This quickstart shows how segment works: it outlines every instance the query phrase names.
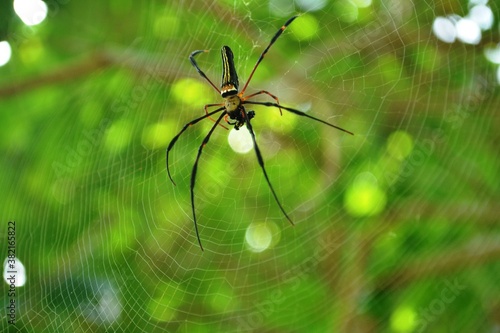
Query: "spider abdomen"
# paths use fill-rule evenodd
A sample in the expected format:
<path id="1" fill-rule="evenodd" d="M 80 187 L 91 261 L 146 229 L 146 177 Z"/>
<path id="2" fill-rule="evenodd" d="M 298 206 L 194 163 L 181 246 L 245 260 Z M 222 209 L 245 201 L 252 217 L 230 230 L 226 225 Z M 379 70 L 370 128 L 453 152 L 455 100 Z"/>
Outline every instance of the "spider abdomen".
<path id="1" fill-rule="evenodd" d="M 223 46 L 221 50 L 223 68 L 221 88 L 221 96 L 224 98 L 228 97 L 231 95 L 236 95 L 238 92 L 239 81 L 238 78 L 234 63 L 234 56 L 231 50 L 228 46 Z"/>

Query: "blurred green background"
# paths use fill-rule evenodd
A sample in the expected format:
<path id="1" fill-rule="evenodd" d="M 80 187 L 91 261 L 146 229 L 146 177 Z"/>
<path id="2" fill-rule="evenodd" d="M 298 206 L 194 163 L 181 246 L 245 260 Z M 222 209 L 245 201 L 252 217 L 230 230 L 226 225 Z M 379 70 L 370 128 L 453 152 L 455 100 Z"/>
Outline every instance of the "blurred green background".
<path id="1" fill-rule="evenodd" d="M 54 0 L 30 3 L 33 19 L 46 19 L 30 27 L 14 12 L 12 1 L 1 2 L 0 40 L 10 43 L 11 56 L 0 69 L 1 216 L 0 243 L 7 257 L 8 220 L 16 220 L 16 256 L 25 269 L 26 284 L 16 287 L 16 326 L 8 324 L 9 284 L 2 283 L 2 331 L 45 332 L 497 332 L 500 326 L 499 141 L 499 8 L 497 2 L 456 0 L 444 1 L 357 0 L 279 1 L 90 1 Z M 228 140 L 229 131 L 217 127 L 200 160 L 195 193 L 196 209 L 204 253 L 198 247 L 191 214 L 189 182 L 198 147 L 213 123 L 209 119 L 187 129 L 170 154 L 171 170 L 177 187 L 168 180 L 165 165 L 165 148 L 186 122 L 203 115 L 204 104 L 221 102 L 221 98 L 188 62 L 189 53 L 202 48 L 211 50 L 198 56 L 199 65 L 217 86 L 221 80 L 220 46 L 231 46 L 242 86 L 269 40 L 290 16 L 301 13 L 269 51 L 246 92 L 250 93 L 265 89 L 278 96 L 282 104 L 302 110 L 356 133 L 352 136 L 286 112 L 257 106 L 253 125 L 270 177 L 279 198 L 296 225 L 292 227 L 278 209 L 252 151 L 242 155 L 232 150 Z M 255 100 L 271 100 L 264 94 Z"/>

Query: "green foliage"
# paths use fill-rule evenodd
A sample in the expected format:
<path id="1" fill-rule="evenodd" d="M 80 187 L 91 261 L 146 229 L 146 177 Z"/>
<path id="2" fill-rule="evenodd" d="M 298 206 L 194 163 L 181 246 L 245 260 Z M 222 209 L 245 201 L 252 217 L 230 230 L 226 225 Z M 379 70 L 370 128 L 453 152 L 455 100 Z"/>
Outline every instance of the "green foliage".
<path id="1" fill-rule="evenodd" d="M 217 87 L 221 76 L 220 46 L 229 45 L 233 50 L 242 88 L 262 50 L 291 14 L 271 12 L 280 2 L 197 1 L 193 3 L 113 1 L 46 1 L 51 12 L 41 25 L 27 28 L 12 13 L 0 29 L 13 46 L 12 60 L 0 69 L 1 212 L 4 220 L 0 233 L 4 249 L 8 219 L 17 221 L 16 254 L 26 267 L 27 285 L 17 288 L 17 329 L 27 332 L 239 332 L 466 332 L 493 331 L 498 324 L 499 229 L 498 86 L 494 73 L 497 69 L 483 57 L 483 49 L 498 41 L 498 33 L 485 31 L 480 45 L 443 44 L 431 32 L 434 17 L 468 12 L 466 1 L 440 3 L 361 1 L 327 1 L 321 10 L 295 9 L 304 12 L 281 36 L 266 55 L 246 93 L 268 90 L 282 103 L 356 133 L 352 136 L 283 110 L 255 105 L 252 122 L 269 177 L 280 201 L 296 225 L 292 228 L 278 207 L 266 183 L 253 150 L 243 155 L 233 151 L 228 143 L 228 131 L 219 126 L 203 150 L 197 174 L 194 198 L 204 252 L 199 251 L 192 219 L 190 187 L 192 169 L 200 144 L 214 123 L 206 119 L 188 128 L 170 152 L 169 164 L 176 187 L 168 180 L 164 153 L 171 140 L 188 121 L 204 115 L 203 105 L 223 102 L 219 94 L 192 68 L 187 57 L 193 50 L 210 50 L 195 59 Z M 8 285 L 3 283 L 2 303 L 6 309 Z M 274 102 L 264 94 L 251 99 Z M 4 330 L 12 329 L 4 318 L 0 326 Z M 498 23 L 498 8 L 490 3 Z"/>

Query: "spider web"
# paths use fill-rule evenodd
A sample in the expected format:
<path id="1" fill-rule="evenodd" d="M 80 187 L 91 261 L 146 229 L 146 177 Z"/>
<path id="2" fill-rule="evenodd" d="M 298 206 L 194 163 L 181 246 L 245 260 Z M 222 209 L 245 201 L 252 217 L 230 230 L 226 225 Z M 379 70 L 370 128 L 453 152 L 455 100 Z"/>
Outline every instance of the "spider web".
<path id="1" fill-rule="evenodd" d="M 368 1 L 297 1 L 291 8 L 288 2 L 205 1 L 175 4 L 162 3 L 110 5 L 108 15 L 99 3 L 58 2 L 51 19 L 63 28 L 50 36 L 50 25 L 18 42 L 36 49 L 37 44 L 69 39 L 74 53 L 86 51 L 90 42 L 107 45 L 95 58 L 114 64 L 90 75 L 7 99 L 3 108 L 17 111 L 2 115 L 5 176 L 0 183 L 7 197 L 1 206 L 6 218 L 17 221 L 17 256 L 26 268 L 27 284 L 17 288 L 17 326 L 27 331 L 224 332 L 354 332 L 444 330 L 453 315 L 462 331 L 492 330 L 497 317 L 483 319 L 496 310 L 498 264 L 467 269 L 467 264 L 497 259 L 498 227 L 495 222 L 498 194 L 498 151 L 495 147 L 498 99 L 495 66 L 483 54 L 498 42 L 498 24 L 484 31 L 480 43 L 442 42 L 432 30 L 435 17 L 466 16 L 475 3 L 463 1 L 445 5 L 432 2 Z M 274 44 L 256 72 L 246 93 L 266 90 L 279 97 L 281 103 L 356 133 L 352 136 L 288 112 L 256 105 L 252 122 L 269 177 L 284 208 L 296 225 L 291 227 L 274 200 L 253 150 L 239 154 L 230 147 L 235 143 L 248 144 L 248 136 L 228 142 L 231 130 L 216 128 L 199 161 L 194 199 L 200 235 L 205 251 L 199 249 L 194 229 L 189 188 L 193 163 L 203 139 L 214 123 L 207 119 L 187 129 L 170 153 L 170 167 L 176 186 L 169 181 L 165 167 L 165 150 L 172 137 L 188 122 L 204 114 L 203 105 L 222 102 L 218 93 L 191 68 L 187 56 L 196 49 L 211 50 L 197 56 L 198 65 L 217 86 L 221 75 L 220 46 L 232 47 L 241 88 L 269 40 L 287 19 L 298 12 L 302 13 Z M 49 59 L 68 56 L 55 45 Z M 454 285 L 454 297 L 449 303 L 441 296 Z M 467 304 L 487 304 L 479 314 Z M 498 9 L 495 3 L 481 2 L 491 7 L 497 23 Z M 131 10 L 137 14 L 137 21 L 125 24 Z M 5 68 L 6 77 L 17 78 L 14 68 Z M 274 102 L 265 94 L 252 99 Z M 455 276 L 455 266 L 466 269 Z"/>

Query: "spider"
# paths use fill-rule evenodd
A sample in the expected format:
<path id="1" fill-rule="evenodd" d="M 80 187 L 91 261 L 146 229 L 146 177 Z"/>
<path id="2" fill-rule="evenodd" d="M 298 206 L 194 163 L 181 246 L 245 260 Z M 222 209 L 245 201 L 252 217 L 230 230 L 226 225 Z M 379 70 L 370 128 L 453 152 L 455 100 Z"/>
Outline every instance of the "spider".
<path id="1" fill-rule="evenodd" d="M 166 150 L 166 163 L 168 175 L 172 183 L 176 185 L 170 173 L 168 158 L 169 153 L 181 135 L 191 126 L 206 118 L 212 119 L 214 123 L 200 145 L 192 170 L 190 183 L 191 205 L 197 239 L 201 250 L 204 251 L 198 229 L 194 200 L 194 191 L 199 159 L 204 148 L 208 142 L 217 125 L 224 127 L 220 122 L 224 118 L 225 122 L 236 130 L 245 125 L 251 136 L 257 159 L 269 188 L 279 208 L 290 223 L 295 225 L 282 206 L 272 185 L 264 166 L 264 161 L 255 136 L 250 120 L 256 116 L 255 111 L 245 109 L 244 104 L 257 105 L 268 107 L 278 108 L 281 115 L 283 109 L 291 113 L 308 118 L 344 132 L 353 135 L 353 133 L 349 131 L 295 109 L 281 105 L 278 98 L 264 89 L 249 95 L 244 94 L 256 70 L 270 48 L 287 28 L 298 16 L 293 16 L 278 30 L 258 59 L 241 91 L 239 91 L 239 82 L 234 63 L 234 56 L 229 46 L 223 46 L 221 50 L 222 60 L 222 82 L 220 90 L 199 67 L 194 57 L 209 50 L 196 50 L 190 54 L 189 59 L 197 71 L 223 98 L 223 103 L 209 104 L 203 106 L 206 114 L 185 124 L 179 133 L 173 137 Z M 260 102 L 248 99 L 263 94 L 268 95 L 275 102 Z M 216 121 L 210 116 L 220 113 Z M 208 108 L 219 107 L 213 111 L 208 112 Z"/>

